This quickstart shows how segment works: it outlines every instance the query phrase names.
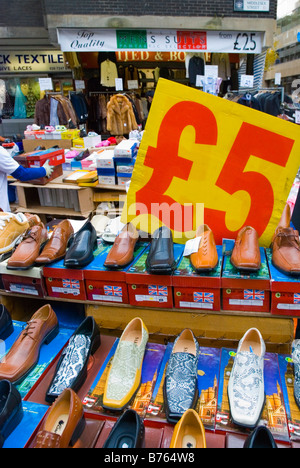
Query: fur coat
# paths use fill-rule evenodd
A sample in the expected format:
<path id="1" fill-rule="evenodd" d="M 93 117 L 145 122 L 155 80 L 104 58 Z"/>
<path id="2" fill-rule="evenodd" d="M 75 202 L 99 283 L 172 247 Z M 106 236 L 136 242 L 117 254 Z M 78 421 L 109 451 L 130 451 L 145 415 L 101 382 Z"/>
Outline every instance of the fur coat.
<path id="1" fill-rule="evenodd" d="M 136 130 L 138 127 L 133 110 L 132 106 L 130 102 L 127 97 L 121 94 L 113 95 L 107 105 L 107 130 L 113 135 L 120 135 L 129 134 L 132 130 Z"/>

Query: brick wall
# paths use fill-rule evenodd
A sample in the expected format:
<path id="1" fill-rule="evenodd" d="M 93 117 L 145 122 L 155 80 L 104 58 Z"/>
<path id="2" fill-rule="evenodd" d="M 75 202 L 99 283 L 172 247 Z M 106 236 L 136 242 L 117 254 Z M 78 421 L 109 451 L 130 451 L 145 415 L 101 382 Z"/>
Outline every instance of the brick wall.
<path id="1" fill-rule="evenodd" d="M 63 0 L 43 0 L 45 8 L 46 14 L 52 14 L 85 15 L 91 14 L 119 16 L 134 15 L 171 16 L 225 16 L 241 17 L 245 16 L 250 17 L 271 18 L 276 19 L 277 0 L 270 0 L 270 12 L 266 13 L 248 13 L 234 12 L 233 4 L 234 0 L 170 0 L 166 1 L 160 0 L 100 0 Z"/>
<path id="2" fill-rule="evenodd" d="M 0 0 L 0 7 L 1 11 L 0 20 L 0 26 L 5 27 L 44 27 L 44 20 L 43 16 L 44 12 L 43 0 Z"/>

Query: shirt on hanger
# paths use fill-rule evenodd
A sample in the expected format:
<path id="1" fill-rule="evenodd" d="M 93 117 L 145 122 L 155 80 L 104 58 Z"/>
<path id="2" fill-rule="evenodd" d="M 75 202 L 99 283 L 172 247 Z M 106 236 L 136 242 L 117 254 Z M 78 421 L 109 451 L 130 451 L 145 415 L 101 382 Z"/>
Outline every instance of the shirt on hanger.
<path id="1" fill-rule="evenodd" d="M 107 60 L 103 61 L 100 66 L 101 78 L 101 85 L 105 86 L 106 87 L 115 87 L 115 79 L 118 78 L 118 73 L 116 64 L 107 59 Z"/>

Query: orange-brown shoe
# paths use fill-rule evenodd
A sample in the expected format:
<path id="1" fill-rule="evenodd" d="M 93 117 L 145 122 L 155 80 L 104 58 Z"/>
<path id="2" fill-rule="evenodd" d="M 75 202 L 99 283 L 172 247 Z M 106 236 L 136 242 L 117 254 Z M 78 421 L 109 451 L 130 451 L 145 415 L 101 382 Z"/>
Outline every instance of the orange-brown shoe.
<path id="1" fill-rule="evenodd" d="M 217 266 L 218 262 L 218 256 L 215 242 L 213 233 L 209 227 L 205 224 L 198 227 L 196 234 L 196 237 L 201 237 L 199 246 L 198 251 L 190 255 L 190 262 L 192 266 L 196 272 L 200 272 L 213 269 Z"/>
<path id="2" fill-rule="evenodd" d="M 21 332 L 6 355 L 2 359 L 0 363 L 0 380 L 4 379 L 8 380 L 16 385 L 20 383 L 31 371 L 37 364 L 41 347 L 44 343 L 48 344 L 57 335 L 59 328 L 57 317 L 51 306 L 47 304 L 36 311 L 28 323 L 26 328 Z"/>
<path id="3" fill-rule="evenodd" d="M 261 258 L 259 244 L 259 240 L 258 235 L 255 229 L 249 226 L 246 226 L 240 230 L 237 236 L 231 257 L 231 262 L 234 267 L 240 270 L 257 271 L 261 268 Z"/>
<path id="4" fill-rule="evenodd" d="M 85 426 L 84 413 L 82 403 L 77 394 L 71 389 L 67 388 L 63 392 L 53 404 L 50 409 L 43 422 L 37 436 L 34 448 L 68 448 L 69 446 L 73 446 L 81 434 Z"/>
<path id="5" fill-rule="evenodd" d="M 175 427 L 174 430 L 170 446 L 170 448 L 183 448 L 190 449 L 203 448 L 207 448 L 206 442 L 205 431 L 203 424 L 198 414 L 195 410 L 189 408 L 183 415 Z"/>

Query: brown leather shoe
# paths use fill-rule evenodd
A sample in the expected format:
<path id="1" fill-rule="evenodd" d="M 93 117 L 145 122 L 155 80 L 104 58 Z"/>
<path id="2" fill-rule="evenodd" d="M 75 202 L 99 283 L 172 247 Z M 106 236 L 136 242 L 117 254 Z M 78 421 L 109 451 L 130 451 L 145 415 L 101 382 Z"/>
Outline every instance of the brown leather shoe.
<path id="1" fill-rule="evenodd" d="M 8 352 L 3 358 L 0 363 L 0 380 L 5 379 L 17 385 L 27 376 L 37 363 L 39 358 L 40 349 L 43 343 L 48 344 L 54 339 L 58 332 L 59 327 L 57 318 L 55 313 L 50 305 L 46 304 L 35 312 L 31 319 L 27 324 L 27 326 L 20 334 Z"/>
<path id="2" fill-rule="evenodd" d="M 119 235 L 117 236 L 111 249 L 110 250 L 104 263 L 104 266 L 110 268 L 119 268 L 124 267 L 130 263 L 133 259 L 134 251 L 136 243 L 139 237 L 138 231 L 136 229 L 131 223 L 127 223 L 123 228 Z"/>
<path id="3" fill-rule="evenodd" d="M 285 273 L 289 275 L 300 275 L 300 248 L 299 235 L 298 231 L 290 227 L 285 228 L 280 226 L 276 229 L 272 244 L 272 262 L 274 266 Z"/>
<path id="4" fill-rule="evenodd" d="M 67 387 L 52 405 L 42 424 L 37 436 L 35 444 L 33 448 L 68 448 L 69 446 L 73 446 L 83 430 L 85 421 L 84 418 L 84 411 L 81 401 L 75 392 Z"/>
<path id="5" fill-rule="evenodd" d="M 231 262 L 236 269 L 243 270 L 256 271 L 260 269 L 261 265 L 261 259 L 259 245 L 259 240 L 258 235 L 255 229 L 249 226 L 246 226 L 240 230 L 237 236 L 231 257 Z"/>
<path id="6" fill-rule="evenodd" d="M 60 221 L 53 231 L 51 238 L 44 248 L 40 255 L 36 259 L 36 264 L 48 264 L 58 260 L 65 256 L 68 243 L 69 239 L 73 233 L 73 228 L 69 220 Z"/>
<path id="7" fill-rule="evenodd" d="M 25 270 L 32 267 L 34 265 L 35 261 L 39 254 L 42 247 L 48 239 L 48 234 L 46 229 L 43 224 L 41 225 L 35 225 L 30 229 L 7 262 L 7 269 L 16 269 Z"/>
<path id="8" fill-rule="evenodd" d="M 215 242 L 213 233 L 209 227 L 205 224 L 198 227 L 196 234 L 196 237 L 202 237 L 199 245 L 198 252 L 192 253 L 190 256 L 190 262 L 195 271 L 198 272 L 214 269 L 218 263 L 218 256 Z"/>

